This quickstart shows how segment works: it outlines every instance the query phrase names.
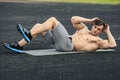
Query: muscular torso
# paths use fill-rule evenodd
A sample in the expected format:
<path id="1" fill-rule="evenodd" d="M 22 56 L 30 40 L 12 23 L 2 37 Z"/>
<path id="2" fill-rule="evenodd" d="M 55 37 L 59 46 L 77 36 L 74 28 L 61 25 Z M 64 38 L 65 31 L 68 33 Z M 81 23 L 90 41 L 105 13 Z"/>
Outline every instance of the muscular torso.
<path id="1" fill-rule="evenodd" d="M 86 27 L 85 29 L 79 30 L 77 30 L 75 34 L 72 36 L 72 40 L 74 44 L 74 49 L 78 51 L 88 51 L 89 52 L 94 51 L 98 49 L 97 40 L 98 42 L 99 37 L 91 35 L 90 32 Z"/>

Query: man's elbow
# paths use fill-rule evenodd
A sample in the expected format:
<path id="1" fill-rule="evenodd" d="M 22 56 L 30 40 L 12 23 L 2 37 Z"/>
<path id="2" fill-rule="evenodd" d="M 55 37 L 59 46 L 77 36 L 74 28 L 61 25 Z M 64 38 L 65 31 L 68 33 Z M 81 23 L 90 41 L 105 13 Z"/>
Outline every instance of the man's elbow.
<path id="1" fill-rule="evenodd" d="M 77 23 L 78 21 L 78 16 L 74 16 L 72 17 L 71 18 L 71 22 L 73 23 Z"/>
<path id="2" fill-rule="evenodd" d="M 117 46 L 116 42 L 115 44 L 111 44 L 110 47 L 111 48 L 116 48 Z"/>

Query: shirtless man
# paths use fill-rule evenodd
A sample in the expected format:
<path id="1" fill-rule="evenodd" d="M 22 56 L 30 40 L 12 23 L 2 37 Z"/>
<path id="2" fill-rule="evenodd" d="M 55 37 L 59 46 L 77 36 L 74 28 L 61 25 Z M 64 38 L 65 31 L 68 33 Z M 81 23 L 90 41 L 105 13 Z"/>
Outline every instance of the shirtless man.
<path id="1" fill-rule="evenodd" d="M 115 40 L 110 31 L 110 29 L 109 25 L 104 22 L 98 18 L 94 18 L 90 19 L 78 16 L 73 16 L 71 19 L 71 21 L 73 25 L 74 28 L 76 28 L 76 31 L 71 37 L 68 33 L 62 24 L 54 17 L 52 17 L 47 20 L 43 23 L 42 24 L 38 23 L 34 25 L 32 29 L 30 31 L 22 27 L 20 24 L 18 25 L 17 26 L 18 31 L 21 33 L 24 38 L 25 39 L 23 39 L 16 43 L 13 43 L 9 44 L 5 43 L 5 47 L 13 51 L 18 52 L 20 51 L 18 50 L 22 50 L 23 46 L 24 46 L 33 39 L 39 35 L 42 35 L 43 37 L 50 36 L 49 41 L 52 41 L 55 49 L 58 51 L 74 51 L 72 50 L 79 51 L 92 52 L 97 50 L 98 49 L 102 49 L 113 48 L 117 46 Z M 108 38 L 109 39 L 105 40 L 99 37 L 99 34 L 103 32 L 105 32 Z M 91 30 L 88 30 L 87 26 L 83 23 L 88 23 L 93 24 L 93 25 Z"/>

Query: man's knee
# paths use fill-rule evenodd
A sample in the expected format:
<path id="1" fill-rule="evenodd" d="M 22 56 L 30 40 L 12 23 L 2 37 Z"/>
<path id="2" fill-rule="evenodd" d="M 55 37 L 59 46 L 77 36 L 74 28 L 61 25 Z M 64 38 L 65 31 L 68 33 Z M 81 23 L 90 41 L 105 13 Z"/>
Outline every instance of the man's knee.
<path id="1" fill-rule="evenodd" d="M 52 22 L 53 22 L 55 26 L 57 26 L 59 22 L 55 17 L 52 17 L 50 18 Z"/>
<path id="2" fill-rule="evenodd" d="M 36 23 L 35 26 L 41 26 L 41 24 L 40 23 Z"/>
<path id="3" fill-rule="evenodd" d="M 54 17 L 50 17 L 51 20 L 56 21 L 58 20 Z"/>

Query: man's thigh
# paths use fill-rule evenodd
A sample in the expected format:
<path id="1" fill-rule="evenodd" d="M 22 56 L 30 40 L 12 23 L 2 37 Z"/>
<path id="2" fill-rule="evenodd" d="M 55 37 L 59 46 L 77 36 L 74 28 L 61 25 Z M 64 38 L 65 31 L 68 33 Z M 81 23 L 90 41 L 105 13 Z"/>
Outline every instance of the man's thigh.
<path id="1" fill-rule="evenodd" d="M 51 31 L 53 36 L 53 38 L 55 42 L 55 49 L 59 51 L 69 51 L 73 50 L 73 45 L 72 41 L 69 37 L 69 35 L 67 31 L 61 23 L 59 23 L 56 27 L 56 28 Z"/>

